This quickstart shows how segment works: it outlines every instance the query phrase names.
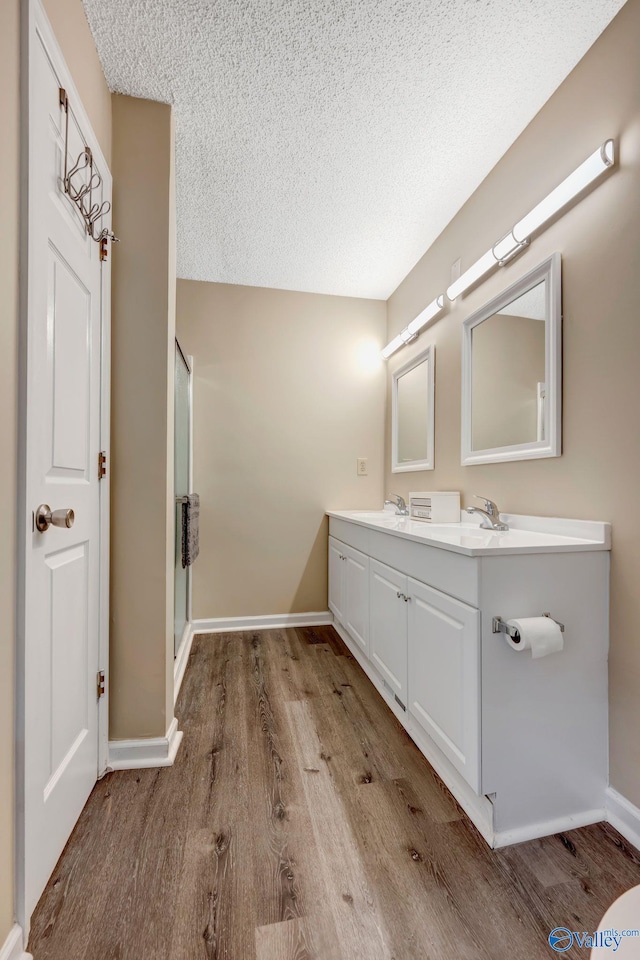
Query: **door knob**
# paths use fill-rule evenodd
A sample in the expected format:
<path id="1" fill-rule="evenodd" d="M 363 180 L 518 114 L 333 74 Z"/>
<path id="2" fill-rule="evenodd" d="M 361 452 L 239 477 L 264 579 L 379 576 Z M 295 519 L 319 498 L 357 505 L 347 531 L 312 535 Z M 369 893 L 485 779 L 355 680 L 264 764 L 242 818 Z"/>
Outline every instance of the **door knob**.
<path id="1" fill-rule="evenodd" d="M 63 528 L 70 528 L 74 525 L 75 515 L 73 509 L 59 509 L 52 512 L 49 505 L 45 504 L 41 504 L 37 509 L 35 513 L 35 523 L 36 529 L 40 532 L 45 532 L 52 525 Z"/>

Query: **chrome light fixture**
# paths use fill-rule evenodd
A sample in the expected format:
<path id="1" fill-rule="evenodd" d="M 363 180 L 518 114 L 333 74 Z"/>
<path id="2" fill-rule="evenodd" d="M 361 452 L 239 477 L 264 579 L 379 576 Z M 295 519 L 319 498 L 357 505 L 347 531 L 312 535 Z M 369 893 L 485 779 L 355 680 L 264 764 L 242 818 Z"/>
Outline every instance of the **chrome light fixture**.
<path id="1" fill-rule="evenodd" d="M 610 139 L 605 142 L 526 215 L 518 221 L 509 233 L 498 241 L 447 289 L 447 297 L 453 301 L 498 265 L 506 263 L 530 243 L 531 236 L 538 231 L 588 187 L 593 184 L 609 169 L 614 165 L 615 157 L 614 141 Z"/>

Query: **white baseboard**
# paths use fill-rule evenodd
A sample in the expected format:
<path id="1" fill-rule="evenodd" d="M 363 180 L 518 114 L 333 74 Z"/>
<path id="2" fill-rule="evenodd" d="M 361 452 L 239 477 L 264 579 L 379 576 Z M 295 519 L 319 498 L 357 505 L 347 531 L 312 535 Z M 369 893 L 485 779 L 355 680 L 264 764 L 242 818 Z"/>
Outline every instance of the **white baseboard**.
<path id="1" fill-rule="evenodd" d="M 607 816 L 606 810 L 602 809 L 589 810 L 576 815 L 570 815 L 552 820 L 533 823 L 525 826 L 503 831 L 494 832 L 493 847 L 496 849 L 532 840 L 546 837 L 576 829 L 606 820 Z"/>
<path id="2" fill-rule="evenodd" d="M 320 612 L 268 615 L 226 618 L 200 619 L 192 621 L 193 632 L 198 634 L 288 628 L 328 625 L 333 624 L 333 615 L 329 610 Z"/>
<path id="3" fill-rule="evenodd" d="M 25 952 L 23 948 L 23 932 L 21 926 L 16 923 L 12 928 L 4 943 L 0 948 L 0 960 L 33 960 L 32 955 Z"/>
<path id="4" fill-rule="evenodd" d="M 640 809 L 633 804 L 612 787 L 608 787 L 606 793 L 607 819 L 611 824 L 627 841 L 640 851 Z"/>
<path id="5" fill-rule="evenodd" d="M 194 634 L 193 623 L 187 622 L 174 664 L 174 706 L 176 704 L 186 669 L 193 641 Z"/>
<path id="6" fill-rule="evenodd" d="M 182 732 L 177 729 L 178 720 L 174 717 L 165 737 L 159 738 L 142 738 L 138 739 L 109 741 L 109 759 L 107 771 L 148 768 L 155 767 L 172 766 L 183 736 Z"/>

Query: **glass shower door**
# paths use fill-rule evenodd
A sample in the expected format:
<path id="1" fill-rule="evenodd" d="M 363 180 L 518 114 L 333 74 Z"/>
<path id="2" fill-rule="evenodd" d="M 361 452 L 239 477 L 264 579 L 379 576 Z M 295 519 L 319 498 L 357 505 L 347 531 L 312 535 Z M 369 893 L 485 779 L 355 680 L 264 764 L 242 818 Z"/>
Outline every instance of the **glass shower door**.
<path id="1" fill-rule="evenodd" d="M 174 627 L 174 655 L 177 654 L 188 619 L 188 593 L 190 569 L 182 566 L 182 500 L 190 491 L 191 397 L 191 371 L 188 363 L 176 339 L 175 360 L 175 393 L 174 438 L 175 522 Z"/>

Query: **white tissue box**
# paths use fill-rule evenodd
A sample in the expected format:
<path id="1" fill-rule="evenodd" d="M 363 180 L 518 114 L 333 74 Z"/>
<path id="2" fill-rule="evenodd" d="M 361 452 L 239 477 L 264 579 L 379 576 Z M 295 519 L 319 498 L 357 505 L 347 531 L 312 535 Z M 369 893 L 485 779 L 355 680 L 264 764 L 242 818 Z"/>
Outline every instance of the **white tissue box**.
<path id="1" fill-rule="evenodd" d="M 435 492 L 414 492 L 409 494 L 409 512 L 412 519 L 435 523 L 460 523 L 460 492 L 443 491 Z"/>

